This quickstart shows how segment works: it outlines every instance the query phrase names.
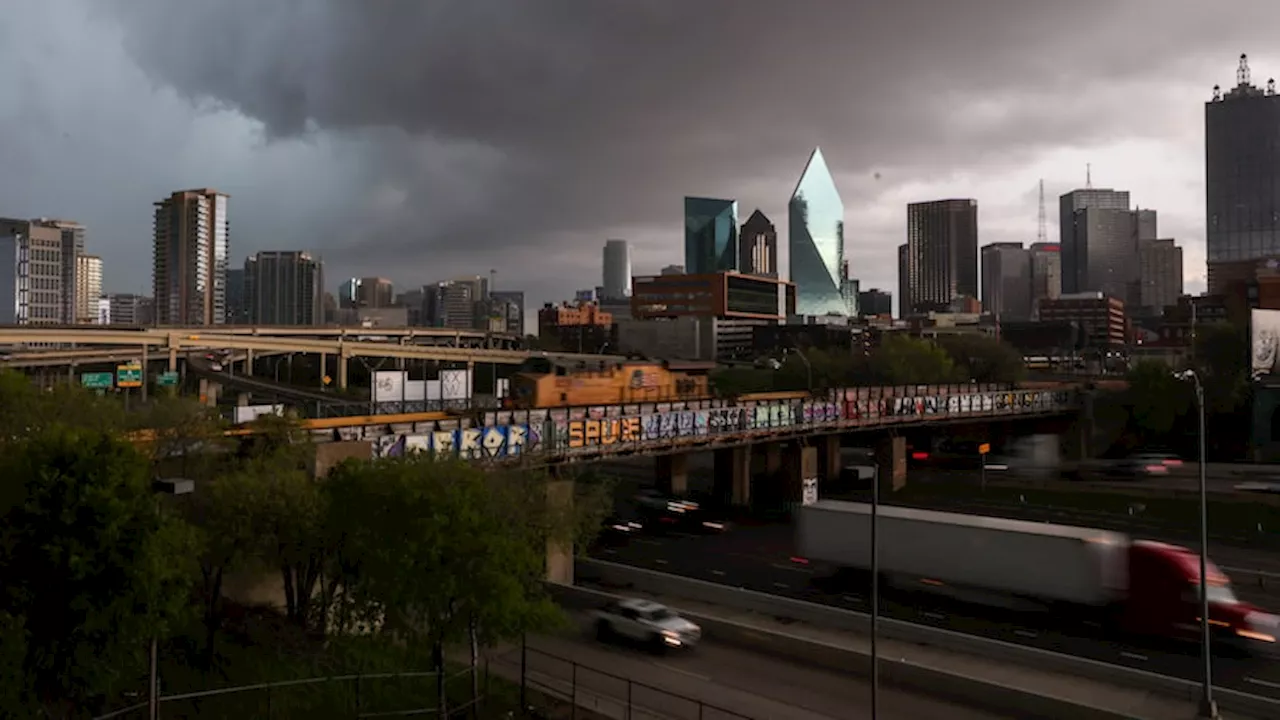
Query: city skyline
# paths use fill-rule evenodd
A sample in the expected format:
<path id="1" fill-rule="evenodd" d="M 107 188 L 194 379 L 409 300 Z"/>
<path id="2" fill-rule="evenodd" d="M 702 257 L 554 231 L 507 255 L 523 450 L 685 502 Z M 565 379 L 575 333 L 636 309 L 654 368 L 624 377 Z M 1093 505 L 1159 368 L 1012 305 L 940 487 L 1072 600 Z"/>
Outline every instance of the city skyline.
<path id="1" fill-rule="evenodd" d="M 982 241 L 1030 243 L 1036 230 L 1035 181 L 1044 176 L 1049 198 L 1085 186 L 1085 164 L 1092 163 L 1094 184 L 1129 189 L 1136 205 L 1161 208 L 1162 232 L 1184 247 L 1187 291 L 1204 290 L 1204 105 L 1216 84 L 1231 88 L 1240 51 L 1249 51 L 1256 84 L 1280 72 L 1280 55 L 1267 55 L 1260 28 L 1235 27 L 1229 40 L 1203 38 L 1198 29 L 1214 17 L 1194 10 L 1148 15 L 1142 2 L 1109 9 L 1112 19 L 1140 18 L 1159 43 L 1103 33 L 1096 53 L 1078 54 L 1071 24 L 1086 21 L 1061 8 L 939 11 L 921 32 L 932 37 L 956 22 L 989 25 L 994 48 L 978 58 L 953 43 L 911 53 L 893 72 L 857 70 L 848 53 L 884 53 L 874 38 L 899 20 L 901 10 L 877 9 L 844 43 L 819 42 L 848 10 L 782 12 L 760 3 L 742 3 L 734 27 L 773 35 L 785 68 L 743 59 L 731 83 L 716 66 L 661 90 L 698 101 L 660 103 L 667 111 L 622 144 L 614 131 L 634 124 L 635 108 L 652 104 L 657 68 L 637 66 L 608 86 L 590 84 L 613 100 L 608 117 L 573 116 L 541 104 L 490 115 L 493 122 L 467 124 L 441 110 L 411 112 L 388 94 L 353 118 L 323 104 L 327 78 L 269 72 L 284 62 L 276 19 L 304 36 L 315 26 L 279 14 L 239 59 L 258 71 L 231 76 L 218 62 L 177 62 L 174 57 L 217 59 L 200 34 L 206 9 L 140 2 L 92 13 L 75 0 L 22 8 L 23 22 L 61 28 L 68 41 L 51 47 L 40 67 L 8 61 L 0 73 L 15 86 L 59 88 L 29 95 L 8 129 L 15 141 L 4 149 L 12 177 L 0 182 L 7 216 L 72 218 L 86 224 L 93 253 L 103 258 L 105 292 L 150 292 L 145 253 L 138 239 L 149 235 L 147 205 L 173 188 L 215 186 L 235 196 L 232 264 L 260 250 L 297 249 L 323 257 L 333 277 L 388 275 L 402 288 L 495 267 L 507 286 L 521 285 L 535 308 L 573 279 L 598 273 L 598 248 L 605 238 L 627 238 L 638 274 L 679 262 L 680 219 L 663 211 L 691 191 L 732 198 L 782 219 L 797 157 L 821 144 L 846 202 L 850 272 L 865 287 L 896 288 L 894 248 L 905 239 L 905 204 L 942 197 L 975 197 L 982 208 Z M 750 85 L 783 106 L 803 109 L 803 126 L 787 130 L 737 111 L 715 122 L 720 141 L 702 143 L 710 103 L 724 102 Z M 846 87 L 847 104 L 830 101 L 792 81 L 789 67 L 823 67 L 822 79 Z M 672 60 L 690 64 L 705 42 L 695 27 L 671 38 Z M 567 33 L 563 44 L 570 52 L 596 42 L 548 10 L 545 29 Z M 622 53 L 644 40 L 642 28 L 603 43 Z M 374 79 L 383 55 L 371 51 L 352 72 Z M 268 96 L 246 82 L 257 76 L 280 76 L 282 85 Z M 150 48 L 137 45 L 164 21 L 174 31 Z M 495 63 L 543 62 L 514 50 L 498 53 Z M 357 17 L 345 42 L 364 43 L 366 24 Z M 538 161 L 521 171 L 505 165 L 505 154 Z M 780 237 L 779 275 L 790 272 L 784 237 Z M 241 20 L 229 11 L 224 31 L 239 36 Z M 940 61 L 956 77 L 931 81 Z M 459 35 L 480 30 L 465 12 Z M 333 232 L 334 227 L 361 227 L 360 238 Z M 381 37 L 388 52 L 408 41 Z M 552 88 L 564 89 L 563 74 L 551 73 Z M 946 86 L 943 92 L 920 92 L 921 85 Z M 605 32 L 588 11 L 586 26 Z M 931 117 L 951 123 L 941 133 Z M 491 98 L 505 88 L 483 87 Z M 1002 67 L 1013 72 L 970 73 Z"/>

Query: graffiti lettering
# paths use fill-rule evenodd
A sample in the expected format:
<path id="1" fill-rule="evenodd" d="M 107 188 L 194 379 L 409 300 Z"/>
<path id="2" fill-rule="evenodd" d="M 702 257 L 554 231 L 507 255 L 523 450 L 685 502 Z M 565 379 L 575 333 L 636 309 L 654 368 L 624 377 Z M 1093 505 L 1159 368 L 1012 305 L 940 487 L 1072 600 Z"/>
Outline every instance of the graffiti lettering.
<path id="1" fill-rule="evenodd" d="M 570 448 L 577 448 L 610 445 L 621 443 L 638 442 L 642 437 L 642 428 L 641 419 L 637 417 L 628 418 L 575 420 L 567 424 L 568 444 Z"/>

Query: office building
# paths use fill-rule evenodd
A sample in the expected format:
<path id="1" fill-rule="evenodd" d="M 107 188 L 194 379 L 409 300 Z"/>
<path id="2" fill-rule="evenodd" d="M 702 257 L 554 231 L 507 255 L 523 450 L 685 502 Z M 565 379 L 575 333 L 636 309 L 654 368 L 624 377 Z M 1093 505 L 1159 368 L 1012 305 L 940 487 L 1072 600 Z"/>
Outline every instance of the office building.
<path id="1" fill-rule="evenodd" d="M 234 325 L 248 325 L 250 321 L 250 313 L 249 302 L 246 290 L 246 271 L 243 266 L 238 268 L 229 268 L 226 275 L 227 323 Z"/>
<path id="2" fill-rule="evenodd" d="M 1140 284 L 1138 313 L 1148 316 L 1157 317 L 1161 316 L 1165 307 L 1176 305 L 1183 292 L 1183 257 L 1182 248 L 1178 247 L 1173 239 L 1158 239 L 1145 242 L 1139 247 L 1139 268 Z"/>
<path id="3" fill-rule="evenodd" d="M 893 314 L 892 293 L 878 289 L 872 288 L 858 293 L 858 310 L 860 316 L 888 316 Z"/>
<path id="4" fill-rule="evenodd" d="M 521 291 L 492 291 L 489 295 L 495 307 L 495 315 L 503 322 L 502 332 L 521 336 L 525 335 L 524 319 L 525 313 L 525 293 Z M 628 277 L 628 286 L 630 283 L 630 277 Z"/>
<path id="5" fill-rule="evenodd" d="M 1070 232 L 1063 247 L 1063 292 L 1099 292 L 1126 301 L 1126 307 L 1137 307 L 1140 303 L 1139 253 L 1142 247 L 1157 238 L 1157 213 L 1153 210 L 1133 210 L 1110 207 L 1085 207 L 1072 212 Z"/>
<path id="6" fill-rule="evenodd" d="M 244 267 L 244 295 L 248 305 L 250 323 L 256 326 L 318 326 L 323 324 L 323 296 L 324 288 L 323 263 L 306 252 L 290 251 L 263 251 L 246 259 Z"/>
<path id="7" fill-rule="evenodd" d="M 1117 191 L 1112 188 L 1089 188 L 1077 189 L 1060 196 L 1059 205 L 1061 267 L 1062 276 L 1060 292 L 1067 293 L 1083 292 L 1085 288 L 1080 284 L 1087 279 L 1087 260 L 1077 256 L 1078 252 L 1075 235 L 1076 213 L 1086 209 L 1113 210 L 1129 212 L 1130 206 L 1130 196 L 1128 191 Z"/>
<path id="8" fill-rule="evenodd" d="M 370 308 L 389 308 L 394 306 L 394 286 L 392 281 L 384 278 L 370 277 L 352 278 L 345 281 L 339 286 L 338 303 L 340 308 L 345 309 Z"/>
<path id="9" fill-rule="evenodd" d="M 1025 321 L 1031 318 L 1033 310 L 1033 269 L 1032 253 L 1019 242 L 1001 242 L 986 245 L 981 248 L 981 308 L 999 321 Z"/>
<path id="10" fill-rule="evenodd" d="M 29 222 L 33 225 L 57 231 L 60 237 L 61 251 L 62 322 L 68 324 L 80 322 L 78 318 L 87 316 L 83 311 L 86 307 L 81 300 L 79 292 L 80 285 L 77 278 L 77 272 L 79 267 L 78 258 L 85 253 L 85 227 L 76 221 L 45 218 L 39 218 Z M 84 301 L 91 304 L 97 298 Z M 89 312 L 88 316 L 95 315 Z"/>
<path id="11" fill-rule="evenodd" d="M 545 341 L 553 342 L 564 351 L 582 353 L 605 353 L 617 348 L 617 329 L 611 314 L 602 310 L 594 302 L 581 302 L 573 304 L 565 303 L 558 305 L 548 303 L 538 311 L 538 335 Z"/>
<path id="12" fill-rule="evenodd" d="M 739 265 L 738 250 L 738 206 L 736 200 L 693 197 L 685 197 L 684 202 L 685 236 L 685 267 L 689 274 L 704 274 L 725 271 L 736 271 Z"/>
<path id="13" fill-rule="evenodd" d="M 754 327 L 784 322 L 788 316 L 795 313 L 795 287 L 791 283 L 773 278 L 734 272 L 702 274 L 644 276 L 635 278 L 630 320 L 615 318 L 618 342 L 624 351 L 655 355 L 663 348 L 673 347 L 666 335 L 683 334 L 681 359 L 741 359 L 752 355 Z M 694 319 L 701 322 L 672 322 L 685 319 Z M 698 340 L 692 343 L 684 341 L 690 338 Z"/>
<path id="14" fill-rule="evenodd" d="M 959 297 L 978 299 L 978 209 L 976 199 L 948 199 L 909 204 L 907 209 L 908 243 L 907 261 L 908 279 L 912 304 L 910 311 L 935 310 L 949 306 Z"/>
<path id="15" fill-rule="evenodd" d="M 898 318 L 905 318 L 912 314 L 912 309 L 915 304 L 910 275 L 909 244 L 903 244 L 898 247 Z"/>
<path id="16" fill-rule="evenodd" d="M 630 247 L 626 240 L 607 240 L 603 250 L 603 296 L 612 299 L 630 298 L 631 293 L 631 284 L 632 268 Z"/>
<path id="17" fill-rule="evenodd" d="M 739 273 L 769 277 L 777 277 L 777 234 L 775 226 L 764 213 L 757 208 L 739 230 Z"/>
<path id="18" fill-rule="evenodd" d="M 226 275 L 229 259 L 228 195 L 209 188 L 176 192 L 155 204 L 153 274 L 156 320 L 159 325 L 220 325 L 226 322 Z"/>
<path id="19" fill-rule="evenodd" d="M 426 324 L 435 327 L 462 329 L 488 329 L 488 279 L 480 276 L 471 276 L 437 283 L 424 288 L 425 300 L 424 316 Z"/>
<path id="20" fill-rule="evenodd" d="M 1030 248 L 1032 269 L 1032 289 L 1031 289 L 1033 316 L 1037 316 L 1039 301 L 1046 299 L 1056 299 L 1062 294 L 1061 245 L 1054 243 L 1033 243 Z"/>
<path id="21" fill-rule="evenodd" d="M 113 293 L 105 296 L 109 309 L 110 323 L 114 325 L 133 326 L 138 327 L 154 325 L 154 307 L 152 298 L 136 294 L 122 293 Z"/>
<path id="22" fill-rule="evenodd" d="M 25 232 L 11 232 L 0 236 L 0 299 L 0 325 L 56 325 L 62 323 L 62 247 L 60 234 L 49 228 L 28 225 Z"/>
<path id="23" fill-rule="evenodd" d="M 1205 106 L 1207 268 L 1209 293 L 1226 293 L 1231 285 L 1247 283 L 1258 260 L 1280 257 L 1280 151 L 1280 96 L 1272 79 L 1262 89 L 1253 85 L 1247 57 L 1241 55 L 1235 87 L 1225 93 L 1215 86 L 1213 97 Z"/>
<path id="24" fill-rule="evenodd" d="M 76 269 L 74 275 L 76 288 L 74 296 L 78 307 L 74 320 L 76 324 L 97 324 L 99 316 L 99 300 L 102 294 L 103 265 L 100 257 L 81 254 L 76 259 Z"/>
<path id="25" fill-rule="evenodd" d="M 1041 323 L 1073 323 L 1080 329 L 1081 335 L 1077 341 L 1077 346 L 1095 349 L 1118 349 L 1127 345 L 1128 325 L 1124 302 L 1117 298 L 1107 296 L 1099 292 L 1065 293 L 1055 300 L 1045 300 L 1041 302 L 1039 311 Z"/>
<path id="26" fill-rule="evenodd" d="M 821 150 L 815 147 L 809 158 L 788 204 L 790 280 L 796 287 L 796 314 L 804 316 L 856 315 L 856 290 L 852 296 L 844 254 L 844 206 Z"/>

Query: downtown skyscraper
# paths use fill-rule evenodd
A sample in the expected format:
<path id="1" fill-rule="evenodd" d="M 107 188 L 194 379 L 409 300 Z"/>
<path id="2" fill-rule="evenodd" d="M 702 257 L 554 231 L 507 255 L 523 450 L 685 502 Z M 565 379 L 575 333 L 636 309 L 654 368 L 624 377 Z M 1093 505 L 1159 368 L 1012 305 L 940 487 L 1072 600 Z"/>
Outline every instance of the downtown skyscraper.
<path id="1" fill-rule="evenodd" d="M 208 188 L 176 192 L 155 204 L 153 258 L 154 311 L 158 325 L 223 325 L 227 318 L 227 277 L 229 249 L 228 195 Z"/>
<path id="2" fill-rule="evenodd" d="M 908 239 L 904 258 L 900 255 L 900 276 L 905 269 L 906 288 L 901 288 L 903 307 L 909 312 L 947 307 L 960 297 L 977 299 L 979 290 L 977 201 L 972 199 L 948 199 L 908 204 L 907 212 Z"/>
<path id="3" fill-rule="evenodd" d="M 820 149 L 815 147 L 809 158 L 788 204 L 790 279 L 796 286 L 796 314 L 803 316 L 853 315 L 857 313 L 857 283 L 850 279 L 845 259 L 844 208 L 842 200 Z"/>

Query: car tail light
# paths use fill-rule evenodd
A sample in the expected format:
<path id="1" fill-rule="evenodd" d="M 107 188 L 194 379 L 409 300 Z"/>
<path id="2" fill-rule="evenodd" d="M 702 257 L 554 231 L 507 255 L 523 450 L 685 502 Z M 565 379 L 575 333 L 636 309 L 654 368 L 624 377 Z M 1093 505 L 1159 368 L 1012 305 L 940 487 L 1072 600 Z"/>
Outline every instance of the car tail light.
<path id="1" fill-rule="evenodd" d="M 1162 461 L 1162 464 L 1168 467 L 1178 467 L 1182 466 L 1183 462 L 1179 459 L 1174 458 L 1172 459 L 1166 459 Z"/>
<path id="2" fill-rule="evenodd" d="M 929 459 L 929 454 L 926 452 L 913 452 L 911 456 L 913 460 L 919 460 L 921 461 Z"/>
<path id="3" fill-rule="evenodd" d="M 1145 471 L 1152 473 L 1162 473 L 1167 472 L 1167 468 L 1162 464 L 1157 465 L 1150 465 L 1146 466 Z"/>

